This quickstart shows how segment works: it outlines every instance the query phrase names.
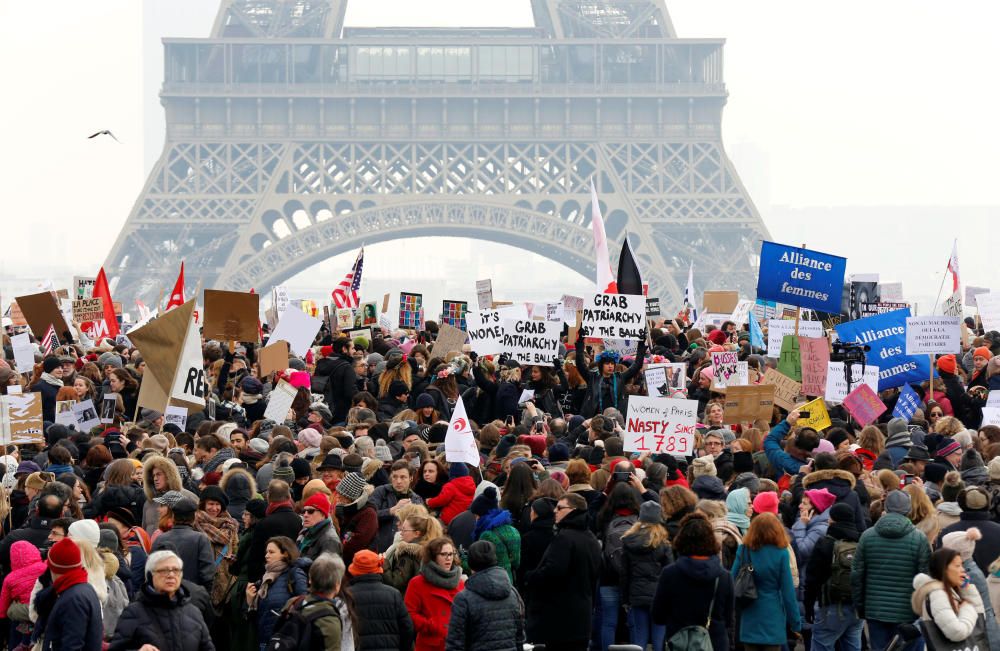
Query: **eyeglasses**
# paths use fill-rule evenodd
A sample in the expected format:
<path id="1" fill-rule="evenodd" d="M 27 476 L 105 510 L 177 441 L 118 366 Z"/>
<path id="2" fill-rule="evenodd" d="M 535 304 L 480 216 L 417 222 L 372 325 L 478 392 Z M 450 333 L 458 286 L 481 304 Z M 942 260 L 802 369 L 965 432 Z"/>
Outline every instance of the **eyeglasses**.
<path id="1" fill-rule="evenodd" d="M 944 414 L 941 412 L 932 412 L 929 416 L 933 418 L 940 417 Z"/>
<path id="2" fill-rule="evenodd" d="M 179 568 L 163 568 L 154 570 L 154 573 L 161 576 L 178 576 L 182 574 L 182 570 Z"/>
<path id="3" fill-rule="evenodd" d="M 303 510 L 303 514 L 311 515 L 312 514 L 319 512 L 317 509 L 309 507 L 310 508 L 304 508 Z"/>
<path id="4" fill-rule="evenodd" d="M 555 508 L 556 511 L 568 510 L 572 510 L 574 508 L 573 507 L 565 505 L 557 505 Z"/>
<path id="5" fill-rule="evenodd" d="M 451 558 L 457 555 L 453 552 L 439 552 L 437 555 L 438 557 Z"/>

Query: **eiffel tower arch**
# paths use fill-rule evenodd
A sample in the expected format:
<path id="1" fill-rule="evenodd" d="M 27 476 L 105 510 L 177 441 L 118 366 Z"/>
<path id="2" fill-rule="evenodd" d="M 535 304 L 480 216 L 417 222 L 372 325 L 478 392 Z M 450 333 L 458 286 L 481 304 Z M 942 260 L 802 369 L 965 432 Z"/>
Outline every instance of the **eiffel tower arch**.
<path id="1" fill-rule="evenodd" d="M 210 38 L 165 40 L 165 78 L 161 93 L 167 121 L 166 144 L 105 264 L 117 297 L 151 300 L 173 281 L 179 259 L 187 260 L 187 283 L 224 289 L 264 291 L 327 258 L 367 243 L 432 235 L 464 236 L 502 242 L 543 255 L 594 278 L 589 185 L 597 184 L 613 258 L 627 234 L 631 239 L 651 293 L 675 305 L 681 298 L 690 260 L 695 262 L 697 287 L 755 290 L 757 244 L 768 232 L 725 152 L 720 123 L 728 92 L 723 81 L 723 39 L 678 39 L 663 0 L 532 0 L 534 28 L 344 28 L 347 0 L 223 0 Z"/>

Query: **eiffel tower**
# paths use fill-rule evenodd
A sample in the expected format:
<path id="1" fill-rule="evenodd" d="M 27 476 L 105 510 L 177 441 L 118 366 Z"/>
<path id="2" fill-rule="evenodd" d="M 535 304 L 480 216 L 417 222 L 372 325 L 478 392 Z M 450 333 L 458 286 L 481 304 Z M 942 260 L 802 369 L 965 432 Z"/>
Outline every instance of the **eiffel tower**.
<path id="1" fill-rule="evenodd" d="M 189 285 L 263 292 L 330 256 L 382 241 L 433 235 L 488 239 L 536 252 L 591 278 L 595 277 L 589 187 L 596 182 L 613 258 L 628 235 L 652 296 L 662 297 L 668 310 L 680 303 L 692 259 L 698 288 L 737 289 L 749 297 L 755 292 L 758 241 L 768 234 L 721 141 L 721 117 L 728 94 L 723 79 L 723 39 L 678 39 L 663 0 L 531 0 L 534 28 L 345 28 L 346 0 L 222 0 L 210 38 L 165 40 L 165 78 L 160 95 L 167 121 L 166 144 L 104 266 L 120 298 L 152 300 L 173 283 L 179 261 L 185 259 Z"/>

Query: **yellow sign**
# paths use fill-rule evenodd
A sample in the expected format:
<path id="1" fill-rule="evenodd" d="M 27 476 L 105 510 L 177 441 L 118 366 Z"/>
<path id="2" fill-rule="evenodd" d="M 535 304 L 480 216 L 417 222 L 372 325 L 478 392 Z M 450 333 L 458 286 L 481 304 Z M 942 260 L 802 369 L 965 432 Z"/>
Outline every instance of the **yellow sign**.
<path id="1" fill-rule="evenodd" d="M 810 427 L 819 431 L 831 426 L 832 424 L 825 402 L 821 397 L 807 403 L 799 408 L 800 416 L 797 422 L 797 427 Z M 808 417 L 800 414 L 808 413 Z"/>

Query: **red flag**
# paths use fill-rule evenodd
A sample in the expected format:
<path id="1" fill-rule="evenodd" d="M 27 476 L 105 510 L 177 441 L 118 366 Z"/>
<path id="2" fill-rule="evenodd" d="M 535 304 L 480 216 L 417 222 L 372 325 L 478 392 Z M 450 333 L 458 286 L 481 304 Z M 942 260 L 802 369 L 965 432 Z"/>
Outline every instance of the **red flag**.
<path id="1" fill-rule="evenodd" d="M 93 290 L 93 298 L 102 298 L 104 315 L 106 338 L 114 339 L 119 333 L 119 329 L 107 279 L 103 266 L 97 276 Z M 95 324 L 95 332 L 99 334 L 99 324 Z"/>
<path id="2" fill-rule="evenodd" d="M 184 294 L 184 288 L 185 284 L 184 277 L 184 262 L 182 261 L 179 275 L 172 291 L 165 309 L 166 312 L 173 308 L 181 306 L 185 303 Z"/>

